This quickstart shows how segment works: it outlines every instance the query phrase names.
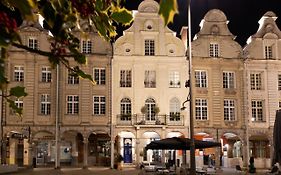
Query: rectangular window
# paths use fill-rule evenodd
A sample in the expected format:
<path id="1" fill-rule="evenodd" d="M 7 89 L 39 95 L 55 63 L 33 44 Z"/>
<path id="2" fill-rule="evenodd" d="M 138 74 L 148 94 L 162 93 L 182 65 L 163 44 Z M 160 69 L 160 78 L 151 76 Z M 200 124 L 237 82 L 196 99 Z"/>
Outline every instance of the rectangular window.
<path id="1" fill-rule="evenodd" d="M 155 55 L 155 44 L 154 40 L 148 39 L 146 40 L 145 41 L 145 55 Z"/>
<path id="2" fill-rule="evenodd" d="M 207 99 L 196 99 L 195 102 L 195 116 L 196 120 L 207 120 L 208 116 L 208 114 L 207 116 L 208 112 Z"/>
<path id="3" fill-rule="evenodd" d="M 273 57 L 272 50 L 272 46 L 265 46 L 265 58 L 268 59 L 272 59 Z"/>
<path id="4" fill-rule="evenodd" d="M 170 71 L 169 74 L 169 87 L 172 88 L 180 88 L 180 75 L 178 71 Z"/>
<path id="5" fill-rule="evenodd" d="M 68 70 L 68 84 L 79 84 L 79 77 L 72 74 L 74 73 L 70 70 Z"/>
<path id="6" fill-rule="evenodd" d="M 212 57 L 219 57 L 219 45 L 216 43 L 210 43 L 209 48 L 209 56 Z"/>
<path id="7" fill-rule="evenodd" d="M 42 67 L 41 74 L 42 78 L 41 76 L 41 81 L 44 82 L 51 82 L 52 76 L 51 72 L 51 68 L 46 66 L 47 67 Z"/>
<path id="8" fill-rule="evenodd" d="M 14 69 L 14 81 L 16 81 L 20 82 L 24 81 L 24 67 L 22 66 L 15 66 Z"/>
<path id="9" fill-rule="evenodd" d="M 34 49 L 38 49 L 38 40 L 35 38 L 29 38 L 28 41 L 28 47 Z"/>
<path id="10" fill-rule="evenodd" d="M 106 73 L 105 68 L 94 68 L 94 79 L 97 85 L 105 85 L 106 83 Z"/>
<path id="11" fill-rule="evenodd" d="M 82 43 L 82 53 L 86 54 L 90 54 L 92 51 L 92 41 L 90 40 L 83 40 Z"/>
<path id="12" fill-rule="evenodd" d="M 40 107 L 41 105 L 40 113 L 43 115 L 50 115 L 51 107 L 50 95 L 48 94 L 42 94 L 41 97 L 41 102 Z"/>
<path id="13" fill-rule="evenodd" d="M 78 114 L 79 112 L 79 96 L 77 95 L 68 95 L 67 98 L 67 114 Z"/>
<path id="14" fill-rule="evenodd" d="M 144 82 L 145 88 L 156 88 L 156 71 L 154 71 L 146 70 L 145 73 L 145 78 Z"/>
<path id="15" fill-rule="evenodd" d="M 252 100 L 251 104 L 252 110 L 252 121 L 257 122 L 264 122 L 263 113 L 263 101 L 261 100 Z"/>
<path id="16" fill-rule="evenodd" d="M 281 91 L 281 74 L 278 74 L 278 91 Z"/>
<path id="17" fill-rule="evenodd" d="M 235 76 L 234 72 L 223 72 L 223 88 L 228 89 L 233 89 L 235 86 Z"/>
<path id="18" fill-rule="evenodd" d="M 131 70 L 120 70 L 120 87 L 131 87 L 132 85 L 132 81 Z"/>
<path id="19" fill-rule="evenodd" d="M 198 70 L 196 71 L 195 72 L 195 87 L 204 88 L 208 87 L 207 86 L 207 73 L 206 71 Z"/>
<path id="20" fill-rule="evenodd" d="M 251 90 L 261 90 L 262 85 L 261 74 L 262 73 L 251 73 L 250 76 L 251 86 Z"/>
<path id="21" fill-rule="evenodd" d="M 234 121 L 235 119 L 235 104 L 234 100 L 232 100 L 226 99 L 228 100 L 224 100 L 224 120 L 227 121 Z"/>
<path id="22" fill-rule="evenodd" d="M 23 109 L 23 100 L 21 99 L 17 99 L 14 101 L 16 106 L 19 108 Z"/>
<path id="23" fill-rule="evenodd" d="M 279 100 L 278 107 L 280 111 L 281 109 L 281 100 Z"/>
<path id="24" fill-rule="evenodd" d="M 93 114 L 96 115 L 105 115 L 106 111 L 106 103 L 105 96 L 93 96 Z"/>

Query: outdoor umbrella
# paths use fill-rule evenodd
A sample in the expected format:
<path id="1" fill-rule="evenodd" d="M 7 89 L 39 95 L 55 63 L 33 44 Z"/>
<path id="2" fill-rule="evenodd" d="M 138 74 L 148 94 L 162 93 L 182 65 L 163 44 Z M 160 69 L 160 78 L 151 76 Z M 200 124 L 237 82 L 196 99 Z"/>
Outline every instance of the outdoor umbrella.
<path id="1" fill-rule="evenodd" d="M 272 163 L 273 165 L 278 162 L 281 166 L 281 148 L 280 143 L 281 145 L 281 110 L 277 110 L 276 112 L 276 116 L 274 125 L 273 136 L 274 155 Z"/>
<path id="2" fill-rule="evenodd" d="M 169 138 L 153 141 L 145 147 L 147 148 L 145 149 L 152 149 L 173 150 L 190 150 L 191 139 L 187 138 L 183 138 L 173 137 L 174 138 Z M 206 148 L 217 147 L 221 146 L 221 143 L 217 142 L 213 142 L 197 140 L 194 140 L 195 145 L 195 149 L 201 149 Z"/>

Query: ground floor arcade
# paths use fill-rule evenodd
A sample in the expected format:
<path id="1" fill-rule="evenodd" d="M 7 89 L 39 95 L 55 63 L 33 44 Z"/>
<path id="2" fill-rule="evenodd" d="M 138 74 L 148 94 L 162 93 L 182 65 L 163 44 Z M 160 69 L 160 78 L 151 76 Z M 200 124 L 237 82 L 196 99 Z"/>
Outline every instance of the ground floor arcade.
<path id="1" fill-rule="evenodd" d="M 189 162 L 188 152 L 171 150 L 148 150 L 144 149 L 146 145 L 155 140 L 172 137 L 187 137 L 188 131 L 184 128 L 176 128 L 172 129 L 166 128 L 118 128 L 114 130 L 114 134 L 111 138 L 109 130 L 105 127 L 66 127 L 60 129 L 59 146 L 59 150 L 56 150 L 55 137 L 55 127 L 12 126 L 14 127 L 4 127 L 4 136 L 2 144 L 2 154 L 5 158 L 2 162 L 9 164 L 16 164 L 20 166 L 30 166 L 34 164 L 38 166 L 54 166 L 56 154 L 59 153 L 60 165 L 67 166 L 78 166 L 82 167 L 93 166 L 111 166 L 112 162 L 116 163 L 114 159 L 118 155 L 122 155 L 124 166 L 134 166 L 138 165 L 142 162 L 160 162 L 165 163 L 169 162 L 180 167 L 181 163 Z M 271 168 L 271 158 L 273 153 L 272 142 L 272 129 L 247 129 L 249 130 L 235 129 L 195 128 L 195 138 L 200 140 L 211 141 L 219 141 L 223 145 L 219 148 L 215 148 L 196 150 L 196 166 L 210 165 L 228 167 L 233 167 L 238 164 L 241 166 L 248 166 L 249 161 L 249 157 L 254 157 L 256 168 Z"/>

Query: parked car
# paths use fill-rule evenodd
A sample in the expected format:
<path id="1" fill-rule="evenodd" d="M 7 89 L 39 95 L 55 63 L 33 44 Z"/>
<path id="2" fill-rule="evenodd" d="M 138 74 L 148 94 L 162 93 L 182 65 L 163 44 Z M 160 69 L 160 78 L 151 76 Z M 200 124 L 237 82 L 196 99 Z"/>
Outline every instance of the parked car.
<path id="1" fill-rule="evenodd" d="M 148 172 L 155 172 L 159 169 L 164 169 L 165 167 L 166 166 L 159 164 L 161 163 L 149 162 L 142 162 L 142 164 L 140 166 L 141 169 L 143 169 Z"/>

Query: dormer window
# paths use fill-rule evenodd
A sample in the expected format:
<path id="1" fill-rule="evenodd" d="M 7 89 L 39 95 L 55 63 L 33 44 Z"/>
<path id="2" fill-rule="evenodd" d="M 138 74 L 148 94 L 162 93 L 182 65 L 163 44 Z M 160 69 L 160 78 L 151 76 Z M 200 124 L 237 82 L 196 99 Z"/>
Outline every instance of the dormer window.
<path id="1" fill-rule="evenodd" d="M 265 51 L 264 49 L 265 53 L 265 58 L 268 59 L 272 59 L 273 57 L 272 46 L 265 46 Z"/>
<path id="2" fill-rule="evenodd" d="M 34 49 L 38 49 L 38 42 L 37 38 L 29 38 L 28 41 L 28 47 Z"/>
<path id="3" fill-rule="evenodd" d="M 145 55 L 152 56 L 150 55 L 155 55 L 155 41 L 151 39 L 147 39 L 146 41 L 145 39 Z"/>
<path id="4" fill-rule="evenodd" d="M 209 50 L 209 56 L 212 57 L 219 57 L 219 45 L 216 43 L 210 43 Z"/>
<path id="5" fill-rule="evenodd" d="M 92 51 L 92 44 L 91 40 L 82 40 L 82 53 L 86 54 L 90 54 Z"/>

